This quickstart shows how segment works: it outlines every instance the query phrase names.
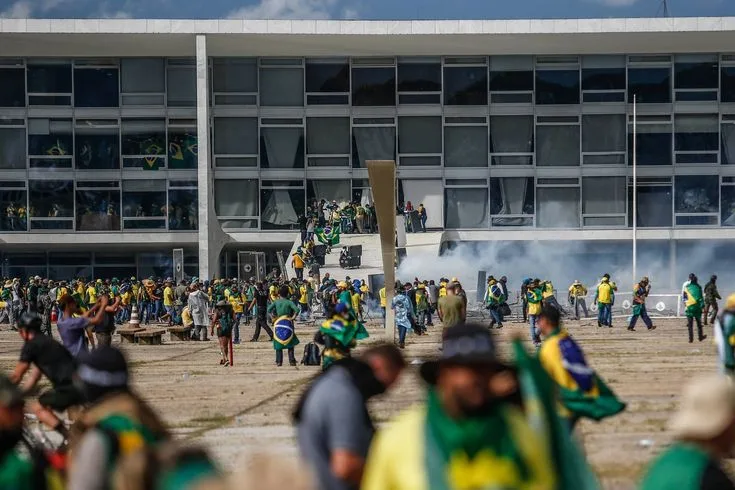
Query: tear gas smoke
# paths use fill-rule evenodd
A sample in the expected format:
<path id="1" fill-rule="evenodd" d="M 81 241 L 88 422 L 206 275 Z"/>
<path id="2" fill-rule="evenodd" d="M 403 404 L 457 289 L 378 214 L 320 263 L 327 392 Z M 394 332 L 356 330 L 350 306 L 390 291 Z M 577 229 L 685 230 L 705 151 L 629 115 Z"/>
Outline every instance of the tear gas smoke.
<path id="1" fill-rule="evenodd" d="M 726 242 L 702 241 L 677 242 L 675 260 L 671 261 L 670 241 L 638 241 L 637 278 L 632 277 L 632 242 L 606 241 L 576 242 L 572 241 L 496 242 L 449 242 L 442 255 L 438 257 L 408 249 L 408 256 L 398 268 L 397 277 L 402 281 L 412 281 L 417 276 L 420 280 L 458 277 L 468 292 L 476 289 L 478 271 L 484 270 L 498 278 L 504 275 L 508 277 L 509 291 L 518 291 L 524 278 L 538 278 L 551 281 L 559 291 L 565 291 L 574 280 L 578 279 L 592 291 L 603 274 L 609 273 L 620 289 L 621 294 L 627 294 L 642 276 L 650 277 L 654 293 L 679 293 L 689 273 L 694 271 L 703 287 L 712 274 L 717 274 L 720 293 L 724 299 L 735 284 L 735 254 L 731 253 L 731 244 Z"/>

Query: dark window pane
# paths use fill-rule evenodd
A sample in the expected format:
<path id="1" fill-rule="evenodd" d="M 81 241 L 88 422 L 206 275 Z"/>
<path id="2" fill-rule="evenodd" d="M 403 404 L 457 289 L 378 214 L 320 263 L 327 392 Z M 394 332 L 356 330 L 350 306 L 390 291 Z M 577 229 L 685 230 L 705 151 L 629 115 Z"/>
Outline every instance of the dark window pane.
<path id="1" fill-rule="evenodd" d="M 667 103 L 671 102 L 671 93 L 670 68 L 630 68 L 628 71 L 628 100 L 631 104 L 635 94 L 637 103 Z"/>
<path id="2" fill-rule="evenodd" d="M 50 65 L 29 65 L 27 69 L 28 93 L 72 93 L 72 76 L 70 64 L 52 64 Z"/>
<path id="3" fill-rule="evenodd" d="M 350 92 L 350 71 L 348 63 L 309 63 L 307 60 L 306 69 L 306 92 Z"/>
<path id="4" fill-rule="evenodd" d="M 77 107 L 119 107 L 119 77 L 117 69 L 109 68 L 86 69 L 75 69 L 74 74 L 74 105 Z"/>
<path id="5" fill-rule="evenodd" d="M 639 133 L 636 140 L 637 148 L 637 165 L 672 165 L 672 154 L 671 150 L 672 140 L 672 135 L 669 131 L 665 133 Z M 628 137 L 628 164 L 633 165 L 633 136 L 629 132 Z"/>
<path id="6" fill-rule="evenodd" d="M 73 186 L 73 181 L 29 181 L 29 193 L 30 201 L 28 213 L 30 218 L 73 217 L 73 207 L 74 203 Z"/>
<path id="7" fill-rule="evenodd" d="M 257 60 L 253 58 L 215 58 L 212 62 L 212 82 L 213 92 L 218 93 L 237 93 L 258 92 L 258 75 Z"/>
<path id="8" fill-rule="evenodd" d="M 58 129 L 52 120 L 50 124 L 50 128 L 47 134 L 29 134 L 28 143 L 28 154 L 34 156 L 71 156 L 73 153 L 73 138 L 70 130 L 70 123 L 60 123 Z"/>
<path id="9" fill-rule="evenodd" d="M 625 102 L 625 92 L 599 92 L 595 93 L 585 92 L 583 95 L 583 102 Z"/>
<path id="10" fill-rule="evenodd" d="M 169 210 L 168 214 L 170 230 L 196 230 L 198 219 L 198 195 L 196 189 L 173 189 L 169 191 Z"/>
<path id="11" fill-rule="evenodd" d="M 442 121 L 441 117 L 406 117 L 398 118 L 398 133 L 399 153 L 417 154 L 432 153 L 442 153 Z"/>
<path id="12" fill-rule="evenodd" d="M 347 105 L 349 102 L 349 95 L 325 95 L 309 94 L 306 100 L 308 105 Z"/>
<path id="13" fill-rule="evenodd" d="M 490 92 L 503 91 L 532 91 L 534 83 L 533 71 L 491 71 L 490 74 L 489 88 Z"/>
<path id="14" fill-rule="evenodd" d="M 718 86 L 718 62 L 706 62 L 704 63 L 676 63 L 674 68 L 675 72 L 675 88 L 680 89 L 707 89 L 711 88 L 716 89 Z"/>
<path id="15" fill-rule="evenodd" d="M 160 120 L 123 120 L 122 125 L 122 154 L 133 156 L 148 156 L 165 155 L 166 151 L 166 138 L 164 121 Z"/>
<path id="16" fill-rule="evenodd" d="M 721 188 L 721 226 L 735 226 L 735 186 L 723 186 Z"/>
<path id="17" fill-rule="evenodd" d="M 352 71 L 352 104 L 355 106 L 395 106 L 396 88 L 395 68 L 391 67 L 387 68 L 354 68 Z"/>
<path id="18" fill-rule="evenodd" d="M 536 70 L 536 104 L 579 104 L 579 70 Z"/>
<path id="19" fill-rule="evenodd" d="M 260 144 L 261 168 L 304 168 L 304 155 L 305 151 L 304 132 L 303 128 L 292 128 L 265 127 L 261 129 Z"/>
<path id="20" fill-rule="evenodd" d="M 16 190 L 0 189 L 0 231 L 27 231 L 27 192 L 20 189 Z"/>
<path id="21" fill-rule="evenodd" d="M 637 208 L 636 219 L 638 227 L 672 227 L 672 189 L 670 185 L 664 186 L 640 186 L 639 184 L 637 194 Z M 629 226 L 632 226 L 633 220 L 633 189 L 631 185 L 628 188 L 628 220 Z"/>
<path id="22" fill-rule="evenodd" d="M 445 188 L 445 227 L 452 229 L 488 228 L 488 188 Z"/>
<path id="23" fill-rule="evenodd" d="M 26 132 L 24 128 L 5 128 L 0 126 L 0 169 L 24 169 L 26 166 Z"/>
<path id="24" fill-rule="evenodd" d="M 120 218 L 119 214 L 120 204 L 120 190 L 77 190 L 76 195 L 76 209 L 77 231 L 113 231 L 120 230 Z"/>
<path id="25" fill-rule="evenodd" d="M 399 104 L 441 104 L 441 94 L 431 94 L 427 93 L 425 94 L 421 93 L 417 94 L 399 94 Z"/>
<path id="26" fill-rule="evenodd" d="M 721 67 L 721 84 L 720 89 L 722 102 L 735 102 L 735 66 Z"/>
<path id="27" fill-rule="evenodd" d="M 170 127 L 168 134 L 168 160 L 170 169 L 196 169 L 198 161 L 198 140 L 196 128 L 184 128 Z"/>
<path id="28" fill-rule="evenodd" d="M 444 67 L 444 101 L 446 105 L 487 105 L 488 101 L 487 76 L 487 67 Z"/>
<path id="29" fill-rule="evenodd" d="M 7 69 L 0 69 L 0 107 L 25 107 L 25 83 L 24 70 L 21 68 L 9 68 Z"/>
<path id="30" fill-rule="evenodd" d="M 507 215 L 534 214 L 534 186 L 532 177 L 512 177 L 508 178 L 490 178 L 490 211 L 492 216 L 503 215 Z M 512 226 L 511 219 L 504 226 Z"/>
<path id="31" fill-rule="evenodd" d="M 735 164 L 735 124 L 721 124 L 721 164 Z"/>
<path id="32" fill-rule="evenodd" d="M 675 176 L 675 211 L 678 213 L 716 213 L 718 210 L 719 192 L 719 177 L 715 175 L 710 175 L 706 176 Z"/>
<path id="33" fill-rule="evenodd" d="M 625 84 L 626 76 L 624 67 L 618 68 L 590 68 L 582 70 L 582 90 L 625 90 Z"/>
<path id="34" fill-rule="evenodd" d="M 120 167 L 119 158 L 120 154 L 119 143 L 119 132 L 117 128 L 105 129 L 98 129 L 91 131 L 77 128 L 76 133 L 76 149 L 75 154 L 76 168 L 81 170 L 116 169 Z"/>
<path id="35" fill-rule="evenodd" d="M 298 216 L 305 214 L 305 189 L 261 189 L 261 228 L 265 230 L 284 229 L 297 229 L 298 225 Z"/>
<path id="36" fill-rule="evenodd" d="M 675 150 L 680 151 L 717 151 L 719 148 L 719 138 L 717 132 L 677 132 L 675 136 Z"/>
<path id="37" fill-rule="evenodd" d="M 366 169 L 366 162 L 372 160 L 395 160 L 396 150 L 396 127 L 353 127 L 352 147 L 353 155 L 352 163 L 355 168 L 361 167 Z"/>
<path id="38" fill-rule="evenodd" d="M 717 91 L 718 90 L 714 89 L 710 91 L 699 92 L 701 91 L 693 92 L 684 92 L 680 91 L 676 93 L 676 101 L 717 101 Z"/>
<path id="39" fill-rule="evenodd" d="M 441 65 L 438 63 L 399 63 L 398 68 L 398 90 L 402 92 L 430 92 L 441 91 Z"/>

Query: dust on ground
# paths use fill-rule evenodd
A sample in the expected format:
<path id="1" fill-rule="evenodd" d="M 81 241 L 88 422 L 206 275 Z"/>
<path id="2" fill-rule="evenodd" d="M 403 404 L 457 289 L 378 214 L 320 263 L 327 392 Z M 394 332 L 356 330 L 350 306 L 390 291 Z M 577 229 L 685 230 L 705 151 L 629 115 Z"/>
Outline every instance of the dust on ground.
<path id="1" fill-rule="evenodd" d="M 161 414 L 179 436 L 209 448 L 224 468 L 240 472 L 254 465 L 254 455 L 278 455 L 280 463 L 289 457 L 297 459 L 295 436 L 291 423 L 291 411 L 308 381 L 320 372 L 318 367 L 275 367 L 273 345 L 264 336 L 259 343 L 243 342 L 234 349 L 235 366 L 227 368 L 219 365 L 219 352 L 216 342 L 167 342 L 159 346 L 121 345 L 131 364 L 135 387 Z M 685 319 L 657 320 L 658 329 L 650 332 L 640 325 L 636 332 L 628 332 L 620 321 L 614 329 L 599 328 L 593 320 L 569 321 L 566 325 L 585 350 L 589 362 L 628 405 L 625 413 L 601 423 L 584 422 L 579 425 L 578 433 L 587 454 L 605 488 L 619 490 L 634 488 L 644 466 L 671 440 L 665 423 L 677 405 L 677 396 L 683 384 L 694 375 L 716 370 L 712 327 L 705 327 L 709 338 L 701 343 L 688 344 Z M 438 354 L 441 330 L 435 326 L 425 337 L 410 336 L 405 353 L 410 364 L 409 371 L 390 394 L 374 402 L 372 410 L 377 423 L 385 423 L 402 409 L 422 400 L 425 391 L 417 372 L 417 364 Z M 0 369 L 9 373 L 17 359 L 22 342 L 16 333 L 4 330 L 0 335 Z M 510 335 L 515 332 L 528 336 L 528 325 L 509 322 L 504 329 L 495 331 L 502 354 L 507 355 Z M 296 350 L 299 362 L 303 348 L 317 329 L 316 325 L 298 324 L 297 330 L 302 342 Z M 385 340 L 384 330 L 375 322 L 369 322 L 370 342 Z M 248 340 L 252 333 L 251 326 L 243 326 L 241 337 Z"/>

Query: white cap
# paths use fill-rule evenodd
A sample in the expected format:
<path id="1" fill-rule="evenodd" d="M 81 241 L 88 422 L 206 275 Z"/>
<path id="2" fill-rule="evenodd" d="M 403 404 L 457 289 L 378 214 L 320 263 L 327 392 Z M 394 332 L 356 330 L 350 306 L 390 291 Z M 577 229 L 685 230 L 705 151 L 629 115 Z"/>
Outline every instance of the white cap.
<path id="1" fill-rule="evenodd" d="M 679 409 L 670 421 L 669 426 L 676 437 L 683 438 L 692 438 L 700 440 L 707 440 L 719 436 L 735 419 L 735 382 L 728 376 L 714 374 L 692 380 L 683 390 Z"/>

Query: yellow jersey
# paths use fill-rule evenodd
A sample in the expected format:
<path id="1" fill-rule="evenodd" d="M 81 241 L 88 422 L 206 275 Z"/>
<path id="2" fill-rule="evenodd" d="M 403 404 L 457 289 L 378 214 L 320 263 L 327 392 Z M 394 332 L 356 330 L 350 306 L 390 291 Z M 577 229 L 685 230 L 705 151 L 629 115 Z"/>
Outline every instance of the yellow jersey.
<path id="1" fill-rule="evenodd" d="M 379 290 L 380 304 L 380 306 L 384 308 L 386 307 L 386 288 L 384 287 Z"/>
<path id="2" fill-rule="evenodd" d="M 97 292 L 95 287 L 91 286 L 87 289 L 88 300 L 89 299 L 88 303 L 91 305 L 95 304 L 97 300 Z"/>
<path id="3" fill-rule="evenodd" d="M 360 311 L 361 305 L 361 303 L 360 298 L 361 298 L 360 294 L 355 292 L 351 296 L 352 305 L 353 309 L 356 313 Z"/>
<path id="4" fill-rule="evenodd" d="M 164 306 L 173 306 L 174 304 L 174 297 L 173 290 L 170 286 L 166 286 L 163 292 L 163 302 Z"/>
<path id="5" fill-rule="evenodd" d="M 299 302 L 301 304 L 308 304 L 308 288 L 304 285 L 303 285 L 299 287 L 299 295 L 300 293 Z"/>

